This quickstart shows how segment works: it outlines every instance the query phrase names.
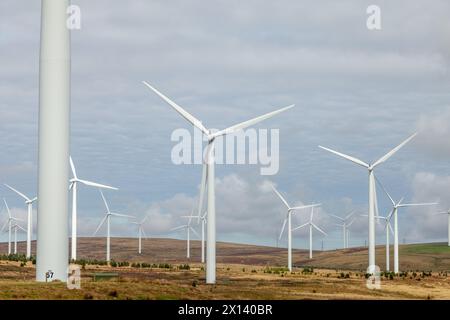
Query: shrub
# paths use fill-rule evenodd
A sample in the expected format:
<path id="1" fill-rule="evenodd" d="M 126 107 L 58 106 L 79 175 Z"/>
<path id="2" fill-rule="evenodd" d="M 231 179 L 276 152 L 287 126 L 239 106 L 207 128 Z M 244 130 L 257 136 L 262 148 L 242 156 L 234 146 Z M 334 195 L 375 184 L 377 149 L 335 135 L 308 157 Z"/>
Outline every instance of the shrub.
<path id="1" fill-rule="evenodd" d="M 108 295 L 108 296 L 116 298 L 118 297 L 118 293 L 117 290 L 113 290 L 109 292 Z"/>
<path id="2" fill-rule="evenodd" d="M 313 274 L 314 272 L 314 271 L 313 267 L 305 267 L 304 269 L 303 267 L 302 274 Z"/>
<path id="3" fill-rule="evenodd" d="M 180 270 L 190 270 L 190 268 L 189 264 L 182 264 L 184 265 L 179 265 L 178 268 Z"/>

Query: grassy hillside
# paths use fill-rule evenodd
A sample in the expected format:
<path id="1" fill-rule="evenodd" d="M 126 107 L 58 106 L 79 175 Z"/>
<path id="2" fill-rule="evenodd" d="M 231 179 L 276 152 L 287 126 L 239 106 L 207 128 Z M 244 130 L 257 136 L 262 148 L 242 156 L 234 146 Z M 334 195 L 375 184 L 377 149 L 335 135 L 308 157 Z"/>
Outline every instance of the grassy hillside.
<path id="1" fill-rule="evenodd" d="M 191 241 L 191 259 L 186 259 L 186 242 L 182 240 L 154 238 L 143 240 L 143 255 L 137 255 L 137 239 L 131 238 L 111 238 L 111 255 L 113 260 L 120 261 L 159 263 L 200 263 L 200 241 Z M 230 264 L 285 266 L 287 262 L 287 249 L 271 247 L 218 242 L 217 247 L 217 263 Z M 431 270 L 435 271 L 450 270 L 450 247 L 445 243 L 430 243 L 426 244 L 414 244 L 400 245 L 400 270 Z M 310 266 L 333 269 L 358 270 L 364 270 L 367 266 L 367 248 L 358 247 L 347 249 L 324 251 L 315 251 L 313 260 L 309 260 L 307 250 L 293 250 L 293 262 L 295 266 Z M 83 258 L 104 260 L 106 242 L 104 238 L 80 238 L 78 244 L 78 257 Z M 385 271 L 385 246 L 378 246 L 376 250 L 376 260 L 381 269 Z M 5 253 L 7 249 L 7 244 L 0 243 L 0 253 Z M 19 252 L 25 252 L 25 242 L 19 242 Z M 393 263 L 393 249 L 391 245 L 391 270 Z M 33 252 L 35 252 L 35 242 L 33 242 Z"/>

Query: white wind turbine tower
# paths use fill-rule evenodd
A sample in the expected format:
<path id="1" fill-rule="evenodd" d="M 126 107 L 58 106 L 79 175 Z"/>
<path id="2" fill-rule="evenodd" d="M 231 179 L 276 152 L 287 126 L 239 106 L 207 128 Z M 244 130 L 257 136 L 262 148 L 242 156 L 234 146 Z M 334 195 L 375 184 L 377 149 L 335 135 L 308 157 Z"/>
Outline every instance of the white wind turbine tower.
<path id="1" fill-rule="evenodd" d="M 71 260 L 77 260 L 77 189 L 78 183 L 88 186 L 100 188 L 105 189 L 118 190 L 118 188 L 113 187 L 85 180 L 79 179 L 77 175 L 76 170 L 72 159 L 70 155 L 69 159 L 73 177 L 70 181 L 69 189 L 72 190 L 72 221 L 71 228 L 72 226 L 71 235 Z"/>
<path id="2" fill-rule="evenodd" d="M 392 206 L 392 210 L 386 218 L 390 220 L 393 216 L 394 222 L 394 273 L 399 273 L 399 243 L 398 236 L 399 238 L 398 225 L 398 209 L 403 207 L 420 206 L 426 206 L 435 205 L 438 203 L 418 203 L 402 204 L 403 198 L 402 198 L 396 203 L 379 180 L 380 179 L 376 179 L 391 202 Z"/>
<path id="3" fill-rule="evenodd" d="M 10 255 L 12 250 L 11 249 L 12 235 L 13 223 L 17 225 L 17 221 L 23 221 L 22 219 L 16 218 L 12 216 L 8 205 L 5 199 L 3 199 L 8 215 L 8 219 L 7 220 L 3 226 L 1 230 L 1 233 L 8 225 L 8 255 Z"/>
<path id="4" fill-rule="evenodd" d="M 448 246 L 450 246 L 450 208 L 449 210 L 437 213 L 439 215 L 443 214 L 447 214 L 448 218 Z"/>
<path id="5" fill-rule="evenodd" d="M 391 213 L 384 217 L 383 216 L 379 216 L 376 218 L 384 220 L 385 224 L 386 240 L 386 250 L 385 248 L 386 254 L 386 271 L 390 271 L 390 233 L 394 234 L 394 230 L 392 229 L 391 222 L 392 214 L 391 216 Z"/>
<path id="6" fill-rule="evenodd" d="M 378 212 L 376 192 L 376 188 L 374 176 L 374 168 L 383 163 L 387 160 L 413 138 L 418 134 L 416 132 L 408 138 L 399 145 L 380 158 L 372 164 L 368 164 L 354 157 L 335 151 L 331 149 L 320 146 L 319 147 L 334 154 L 349 160 L 354 163 L 364 167 L 368 170 L 369 181 L 368 208 L 369 206 L 368 223 L 368 236 L 369 266 L 371 272 L 375 271 L 374 269 L 376 264 L 375 259 L 375 216 L 378 216 Z"/>
<path id="7" fill-rule="evenodd" d="M 350 227 L 354 222 L 356 218 L 353 218 L 346 226 L 346 236 L 345 234 L 346 240 L 345 238 L 346 242 L 347 248 L 351 247 L 349 245 L 350 229 Z"/>
<path id="8" fill-rule="evenodd" d="M 70 30 L 67 25 L 67 10 L 70 4 L 70 0 L 41 0 L 41 31 L 39 77 L 39 121 L 38 176 L 37 240 L 36 259 L 36 281 L 44 282 L 58 280 L 66 282 L 69 257 L 69 239 L 68 234 L 69 216 L 67 183 L 69 179 L 69 165 L 70 103 Z M 49 270 L 53 276 L 49 278 Z"/>
<path id="9" fill-rule="evenodd" d="M 273 190 L 281 200 L 287 208 L 287 214 L 285 219 L 284 220 L 280 234 L 279 239 L 281 239 L 283 233 L 287 222 L 288 236 L 288 267 L 289 271 L 292 271 L 292 233 L 291 220 L 292 214 L 294 214 L 296 209 L 297 210 L 316 207 L 321 205 L 319 204 L 314 204 L 301 206 L 291 207 L 285 199 L 276 189 L 272 184 L 271 186 Z"/>
<path id="10" fill-rule="evenodd" d="M 146 240 L 148 238 L 146 234 L 145 235 L 144 224 L 149 216 L 145 216 L 140 222 L 132 222 L 132 224 L 134 224 L 138 226 L 138 253 L 141 254 L 142 252 L 142 237 L 143 235 Z"/>
<path id="11" fill-rule="evenodd" d="M 342 227 L 343 241 L 343 249 L 348 248 L 347 236 L 346 236 L 350 218 L 354 215 L 355 211 L 353 210 L 343 218 L 336 215 L 330 214 L 329 215 L 341 221 L 343 223 L 339 224 L 334 224 L 340 227 Z"/>
<path id="12" fill-rule="evenodd" d="M 32 210 L 33 202 L 37 201 L 37 196 L 32 199 L 29 198 L 22 193 L 7 184 L 5 184 L 5 186 L 17 194 L 25 200 L 25 205 L 26 203 L 28 211 L 27 218 L 27 242 L 26 253 L 26 257 L 29 258 L 31 257 L 31 248 L 32 228 L 33 224 L 32 223 Z"/>
<path id="13" fill-rule="evenodd" d="M 112 216 L 118 217 L 133 218 L 135 218 L 133 216 L 116 213 L 111 212 L 101 189 L 99 189 L 102 198 L 106 208 L 107 212 L 105 213 L 105 217 L 102 219 L 95 232 L 94 231 L 94 236 L 96 235 L 99 230 L 105 222 L 106 220 L 107 228 L 107 236 L 106 257 L 106 261 L 109 262 L 110 260 L 110 221 Z"/>
<path id="14" fill-rule="evenodd" d="M 192 231 L 195 235 L 199 236 L 197 232 L 190 226 L 193 217 L 192 215 L 190 216 L 181 216 L 189 218 L 188 224 L 177 227 L 171 229 L 171 231 L 175 231 L 184 229 L 185 231 L 186 229 L 187 248 L 187 258 L 190 259 L 190 231 Z"/>
<path id="15" fill-rule="evenodd" d="M 310 218 L 308 222 L 293 229 L 292 231 L 303 228 L 304 227 L 309 226 L 309 259 L 312 259 L 313 255 L 313 251 L 312 246 L 313 248 L 312 242 L 313 244 L 312 238 L 313 228 L 314 228 L 326 236 L 327 234 L 321 229 L 316 225 L 313 222 L 314 211 L 314 207 L 311 208 Z"/>
<path id="16" fill-rule="evenodd" d="M 226 134 L 230 134 L 253 125 L 276 115 L 293 107 L 294 105 L 289 106 L 263 115 L 216 132 L 208 129 L 200 121 L 185 110 L 146 82 L 142 82 L 168 104 L 183 117 L 193 125 L 202 131 L 208 141 L 204 164 L 201 187 L 207 186 L 207 210 L 208 214 L 207 227 L 207 253 L 206 276 L 206 283 L 213 284 L 216 282 L 216 223 L 215 200 L 215 156 L 214 149 L 215 139 Z M 201 199 L 204 197 L 201 194 Z"/>

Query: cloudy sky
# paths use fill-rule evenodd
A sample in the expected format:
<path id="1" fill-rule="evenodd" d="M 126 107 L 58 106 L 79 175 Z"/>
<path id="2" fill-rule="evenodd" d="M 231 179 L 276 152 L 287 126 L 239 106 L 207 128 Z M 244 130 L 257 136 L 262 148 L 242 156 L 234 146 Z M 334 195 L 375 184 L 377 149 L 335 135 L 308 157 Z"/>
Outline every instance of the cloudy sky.
<path id="1" fill-rule="evenodd" d="M 82 10 L 81 30 L 72 31 L 72 95 L 71 152 L 80 177 L 117 186 L 121 190 L 105 194 L 114 210 L 142 217 L 149 215 L 147 233 L 153 236 L 184 237 L 167 231 L 183 222 L 180 216 L 189 213 L 197 198 L 201 172 L 201 165 L 173 165 L 170 156 L 175 143 L 170 140 L 172 131 L 180 128 L 193 129 L 179 115 L 141 84 L 142 79 L 150 82 L 212 128 L 222 128 L 292 103 L 296 107 L 256 127 L 280 129 L 280 170 L 276 176 L 261 176 L 259 165 L 218 165 L 216 171 L 218 240 L 274 245 L 285 214 L 282 204 L 269 188 L 272 181 L 292 204 L 320 202 L 324 205 L 316 216 L 318 224 L 330 234 L 324 241 L 326 249 L 341 246 L 341 236 L 327 212 L 342 216 L 351 209 L 367 210 L 367 171 L 317 148 L 319 144 L 356 156 L 367 162 L 374 161 L 416 131 L 420 131 L 419 136 L 378 169 L 376 173 L 395 199 L 405 196 L 407 201 L 439 201 L 440 205 L 434 208 L 406 209 L 400 212 L 400 238 L 408 242 L 446 240 L 446 217 L 433 215 L 437 210 L 450 208 L 450 175 L 448 164 L 450 153 L 450 4 L 446 1 L 410 1 L 406 4 L 392 1 L 271 1 L 139 1 L 73 0 Z M 14 186 L 30 196 L 36 195 L 40 1 L 2 0 L 0 6 L 0 181 Z M 89 237 L 101 219 L 104 209 L 97 190 L 79 187 L 80 234 Z M 372 3 L 381 7 L 381 30 L 371 31 L 366 28 L 366 9 Z M 362 245 L 366 239 L 367 221 L 361 217 L 352 225 L 350 245 Z M 25 207 L 19 198 L 2 187 L 0 193 L 9 202 L 15 215 L 25 217 Z M 136 230 L 126 221 L 114 220 L 111 231 L 115 236 L 136 235 Z M 295 247 L 306 247 L 306 233 L 295 232 Z M 390 205 L 379 189 L 380 214 L 386 214 Z M 298 212 L 294 225 L 304 222 L 310 212 Z M 383 227 L 379 226 L 377 241 L 383 243 Z M 314 246 L 320 248 L 322 238 L 317 236 Z"/>

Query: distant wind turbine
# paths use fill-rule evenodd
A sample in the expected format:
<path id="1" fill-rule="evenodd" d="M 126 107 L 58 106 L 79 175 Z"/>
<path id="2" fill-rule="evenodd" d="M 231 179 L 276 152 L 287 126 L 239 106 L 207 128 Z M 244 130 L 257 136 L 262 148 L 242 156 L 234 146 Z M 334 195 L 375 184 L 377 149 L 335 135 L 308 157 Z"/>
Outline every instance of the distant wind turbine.
<path id="1" fill-rule="evenodd" d="M 171 231 L 184 230 L 182 229 L 186 230 L 187 249 L 187 258 L 190 259 L 190 231 L 192 231 L 195 235 L 199 236 L 197 232 L 192 228 L 191 223 L 193 217 L 194 219 L 194 217 L 191 213 L 191 216 L 183 216 L 181 217 L 188 218 L 189 218 L 188 223 L 185 225 L 179 226 L 171 229 Z"/>
<path id="2" fill-rule="evenodd" d="M 280 234 L 279 239 L 281 239 L 283 233 L 287 222 L 288 236 L 288 267 L 289 271 L 292 271 L 292 236 L 291 217 L 295 212 L 295 210 L 298 210 L 320 206 L 320 204 L 314 204 L 301 206 L 291 207 L 285 199 L 276 189 L 272 184 L 271 186 L 273 190 L 281 200 L 287 208 L 287 212 L 286 217 L 283 222 L 282 228 Z"/>
<path id="3" fill-rule="evenodd" d="M 94 237 L 105 222 L 106 220 L 107 228 L 107 236 L 106 257 L 106 261 L 110 263 L 110 221 L 112 216 L 116 217 L 135 218 L 135 217 L 128 215 L 116 213 L 111 212 L 101 189 L 99 189 L 102 198 L 105 205 L 107 212 L 106 210 L 105 216 L 101 221 L 94 233 Z"/>
<path id="4" fill-rule="evenodd" d="M 3 199 L 4 203 L 6 209 L 8 214 L 8 218 L 4 225 L 3 226 L 0 232 L 4 232 L 3 231 L 8 225 L 8 255 L 10 255 L 12 250 L 11 249 L 12 234 L 13 224 L 14 226 L 17 222 L 18 221 L 23 221 L 22 219 L 16 218 L 12 216 L 8 205 L 5 199 Z"/>
<path id="5" fill-rule="evenodd" d="M 15 222 L 14 223 L 12 227 L 14 231 L 14 254 L 17 254 L 17 231 L 20 230 L 26 233 L 28 231 L 26 230 Z"/>
<path id="6" fill-rule="evenodd" d="M 100 188 L 105 189 L 118 190 L 118 188 L 113 187 L 93 182 L 81 179 L 78 178 L 76 171 L 75 166 L 70 155 L 69 159 L 73 177 L 70 181 L 69 189 L 72 190 L 72 222 L 71 227 L 72 225 L 71 244 L 71 259 L 76 261 L 77 257 L 77 189 L 78 183 L 88 186 Z"/>
<path id="7" fill-rule="evenodd" d="M 201 243 L 202 255 L 202 263 L 205 263 L 205 227 L 208 219 L 207 218 L 207 212 L 204 213 L 204 214 L 200 216 L 200 220 L 202 231 L 202 239 Z M 193 219 L 198 218 L 198 216 L 195 216 L 192 215 L 188 216 L 183 216 L 181 217 L 186 218 Z"/>
<path id="8" fill-rule="evenodd" d="M 27 218 L 27 240 L 26 257 L 29 258 L 31 257 L 31 248 L 32 228 L 32 210 L 33 202 L 37 201 L 37 196 L 32 199 L 29 198 L 22 193 L 7 184 L 5 184 L 5 186 L 17 194 L 25 200 L 25 205 L 26 203 L 28 211 Z"/>
<path id="9" fill-rule="evenodd" d="M 343 241 L 343 249 L 348 248 L 347 233 L 347 229 L 349 225 L 350 219 L 354 214 L 355 212 L 355 210 L 353 210 L 343 218 L 336 215 L 330 214 L 329 215 L 341 221 L 343 223 L 339 224 L 334 224 L 340 227 L 342 227 Z"/>
<path id="10" fill-rule="evenodd" d="M 196 118 L 166 96 L 143 80 L 143 84 L 145 85 L 167 103 L 184 118 L 197 128 L 201 130 L 208 140 L 206 153 L 204 161 L 201 187 L 200 204 L 203 198 L 204 187 L 207 186 L 207 210 L 208 214 L 207 225 L 207 253 L 206 276 L 206 283 L 213 284 L 216 282 L 216 223 L 215 200 L 215 150 L 214 152 L 215 139 L 221 136 L 234 133 L 272 117 L 295 106 L 291 105 L 238 124 L 232 126 L 220 131 L 214 132 L 206 128 L 201 121 Z M 200 213 L 202 208 L 199 206 Z"/>
<path id="11" fill-rule="evenodd" d="M 132 224 L 134 224 L 138 226 L 138 253 L 141 254 L 142 252 L 142 236 L 147 239 L 148 238 L 145 233 L 144 227 L 144 223 L 145 223 L 148 217 L 149 216 L 145 216 L 140 222 L 132 222 Z"/>
<path id="12" fill-rule="evenodd" d="M 319 145 L 319 148 L 323 149 L 336 155 L 346 159 L 354 163 L 364 167 L 368 170 L 369 180 L 369 191 L 368 202 L 369 206 L 368 223 L 368 233 L 369 237 L 368 241 L 369 251 L 369 264 L 370 272 L 375 272 L 375 268 L 376 264 L 375 259 L 375 216 L 378 216 L 378 209 L 376 192 L 376 188 L 374 176 L 374 168 L 383 163 L 387 160 L 406 144 L 418 134 L 416 132 L 408 138 L 399 145 L 387 153 L 372 164 L 366 163 L 356 158 L 333 150 Z"/>
<path id="13" fill-rule="evenodd" d="M 416 203 L 404 204 L 402 203 L 404 198 L 402 198 L 396 203 L 387 191 L 382 184 L 379 179 L 376 179 L 391 202 L 393 208 L 386 218 L 390 220 L 393 216 L 394 222 L 394 273 L 399 273 L 399 241 L 398 236 L 399 238 L 398 225 L 398 209 L 403 207 L 420 206 L 426 206 L 435 205 L 438 203 Z"/>
<path id="14" fill-rule="evenodd" d="M 293 229 L 292 231 L 294 231 L 298 229 L 309 226 L 309 259 L 312 259 L 313 255 L 313 241 L 312 237 L 313 229 L 314 228 L 326 236 L 327 234 L 320 228 L 315 224 L 313 222 L 314 211 L 314 207 L 311 207 L 311 209 L 310 218 L 308 222 Z"/>

